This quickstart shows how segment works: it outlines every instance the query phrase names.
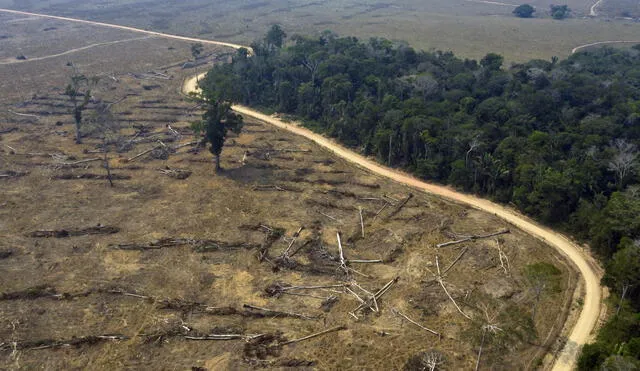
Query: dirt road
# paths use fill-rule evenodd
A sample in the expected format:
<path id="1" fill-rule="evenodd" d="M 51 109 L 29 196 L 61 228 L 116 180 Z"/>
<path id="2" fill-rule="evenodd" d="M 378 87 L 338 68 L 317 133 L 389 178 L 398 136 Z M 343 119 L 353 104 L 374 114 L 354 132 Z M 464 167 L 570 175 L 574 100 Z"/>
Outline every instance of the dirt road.
<path id="1" fill-rule="evenodd" d="M 586 48 L 593 46 L 609 44 L 623 44 L 627 43 L 632 44 L 640 44 L 640 40 L 636 41 L 603 41 L 586 44 L 578 46 L 572 49 L 571 54 L 574 54 L 580 50 Z"/>
<path id="2" fill-rule="evenodd" d="M 591 6 L 590 10 L 590 14 L 588 14 L 592 17 L 594 17 L 598 16 L 598 14 L 596 10 L 598 6 L 602 3 L 603 0 L 599 0 Z"/>
<path id="3" fill-rule="evenodd" d="M 146 36 L 142 37 L 128 39 L 105 42 L 92 44 L 82 47 L 71 49 L 61 53 L 55 54 L 39 57 L 30 58 L 22 60 L 17 59 L 13 58 L 9 58 L 4 60 L 0 60 L 0 65 L 23 63 L 38 61 L 54 58 L 78 52 L 97 47 L 117 44 L 129 42 L 134 41 L 144 40 L 154 37 L 152 36 Z"/>
<path id="4" fill-rule="evenodd" d="M 481 198 L 459 193 L 447 187 L 426 183 L 405 173 L 382 166 L 338 144 L 331 140 L 293 123 L 285 123 L 279 119 L 268 116 L 244 106 L 234 105 L 233 109 L 242 114 L 253 117 L 311 140 L 335 153 L 336 155 L 372 172 L 429 193 L 472 206 L 486 212 L 493 213 L 535 237 L 545 241 L 555 248 L 573 262 L 583 277 L 585 295 L 581 313 L 564 346 L 553 366 L 553 370 L 573 370 L 580 347 L 591 339 L 591 334 L 596 325 L 600 315 L 602 296 L 599 271 L 593 267 L 597 265 L 579 247 L 564 236 L 548 228 L 541 226 L 515 211 Z M 219 45 L 235 48 L 245 47 L 240 45 L 166 34 L 129 27 L 75 19 L 2 9 L 0 12 L 36 16 L 114 28 L 185 41 Z M 183 87 L 184 92 L 197 91 L 197 76 L 188 80 Z"/>

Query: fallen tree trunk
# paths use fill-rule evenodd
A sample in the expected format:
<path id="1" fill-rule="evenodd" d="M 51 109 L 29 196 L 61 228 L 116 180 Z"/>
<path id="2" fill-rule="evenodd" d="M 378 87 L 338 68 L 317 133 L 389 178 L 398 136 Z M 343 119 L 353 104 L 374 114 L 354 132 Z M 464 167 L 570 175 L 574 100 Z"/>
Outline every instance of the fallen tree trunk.
<path id="1" fill-rule="evenodd" d="M 474 241 L 479 239 L 483 239 L 493 237 L 499 235 L 511 233 L 509 229 L 505 229 L 500 231 L 484 235 L 475 235 L 467 236 L 461 239 L 447 242 L 435 245 L 439 248 L 458 244 L 470 241 Z"/>

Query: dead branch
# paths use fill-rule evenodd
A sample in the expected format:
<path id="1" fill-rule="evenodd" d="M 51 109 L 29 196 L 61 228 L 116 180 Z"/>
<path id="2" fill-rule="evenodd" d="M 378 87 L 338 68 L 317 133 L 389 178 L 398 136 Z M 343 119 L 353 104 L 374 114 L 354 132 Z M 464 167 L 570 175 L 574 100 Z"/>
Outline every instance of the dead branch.
<path id="1" fill-rule="evenodd" d="M 292 344 L 300 342 L 307 340 L 327 334 L 333 332 L 347 330 L 347 326 L 338 326 L 316 333 L 297 339 L 286 341 L 282 343 L 279 343 L 280 346 Z"/>
<path id="2" fill-rule="evenodd" d="M 114 234 L 119 232 L 121 230 L 117 227 L 109 226 L 97 225 L 97 226 L 79 229 L 59 230 L 38 230 L 27 234 L 28 237 L 37 238 L 51 238 L 49 237 L 60 238 L 71 237 L 76 236 L 93 235 Z"/>
<path id="3" fill-rule="evenodd" d="M 456 302 L 449 293 L 445 286 L 441 277 L 437 277 L 437 281 L 443 289 L 448 297 L 453 303 L 456 308 L 465 318 L 470 319 L 472 318 L 466 314 L 463 312 Z"/>
<path id="4" fill-rule="evenodd" d="M 126 160 L 126 162 L 131 162 L 142 156 L 143 156 L 157 149 L 159 149 L 165 147 L 165 145 L 164 144 L 160 144 L 152 148 L 142 152 L 135 156 Z"/>
<path id="5" fill-rule="evenodd" d="M 2 134 L 6 134 L 11 132 L 16 131 L 19 129 L 15 127 L 14 127 L 12 128 L 11 128 L 0 130 L 0 135 Z"/>
<path id="6" fill-rule="evenodd" d="M 10 110 L 8 110 L 8 112 L 19 116 L 28 117 L 33 117 L 39 120 L 40 116 L 32 114 L 26 114 L 17 112 Z"/>
<path id="7" fill-rule="evenodd" d="M 361 227 L 362 238 L 365 238 L 365 233 L 363 219 L 362 211 L 363 211 L 362 207 L 359 207 L 358 210 L 359 210 L 359 214 Z"/>
<path id="8" fill-rule="evenodd" d="M 379 215 L 386 207 L 390 205 L 389 202 L 385 202 L 385 203 L 376 213 L 373 219 L 375 222 L 375 220 Z"/>
<path id="9" fill-rule="evenodd" d="M 398 213 L 413 197 L 413 195 L 414 194 L 410 193 L 405 200 L 404 200 L 388 215 L 387 215 L 386 219 L 389 219 Z"/>
<path id="10" fill-rule="evenodd" d="M 215 340 L 237 340 L 242 339 L 242 340 L 250 338 L 257 336 L 262 336 L 260 335 L 254 335 L 232 334 L 210 334 L 203 336 L 184 336 L 185 339 L 190 340 L 208 341 Z"/>
<path id="11" fill-rule="evenodd" d="M 447 273 L 462 257 L 466 252 L 468 249 L 468 247 L 465 247 L 463 250 L 453 262 L 444 270 L 443 275 Z"/>
<path id="12" fill-rule="evenodd" d="M 85 344 L 94 344 L 99 342 L 110 341 L 127 340 L 130 338 L 124 335 L 109 334 L 107 335 L 97 335 L 78 337 L 66 340 L 55 340 L 49 339 L 32 341 L 16 342 L 4 343 L 0 344 L 0 351 L 15 350 L 38 350 L 54 348 L 78 346 Z"/>
<path id="13" fill-rule="evenodd" d="M 254 310 L 262 312 L 268 315 L 272 315 L 276 317 L 280 316 L 296 318 L 308 320 L 314 320 L 318 319 L 318 316 L 312 316 L 301 314 L 291 312 L 287 312 L 254 306 L 247 304 L 243 304 L 243 308 L 251 310 Z"/>
<path id="14" fill-rule="evenodd" d="M 372 260 L 351 259 L 349 259 L 345 261 L 350 264 L 351 263 L 368 264 L 383 263 L 383 260 L 378 259 Z"/>
<path id="15" fill-rule="evenodd" d="M 343 250 L 340 237 L 340 233 L 338 231 L 337 234 L 337 239 L 339 251 L 340 264 L 340 268 L 348 275 L 348 270 L 346 262 L 344 257 Z"/>
<path id="16" fill-rule="evenodd" d="M 196 145 L 200 142 L 196 141 L 193 141 L 191 142 L 190 142 L 178 145 L 173 147 L 174 151 L 175 150 L 185 147 L 189 146 Z"/>
<path id="17" fill-rule="evenodd" d="M 392 313 L 393 313 L 402 317 L 411 323 L 419 327 L 424 330 L 429 332 L 435 335 L 440 339 L 441 339 L 441 334 L 418 323 L 407 316 L 395 308 L 391 308 Z"/>
<path id="18" fill-rule="evenodd" d="M 91 159 L 86 159 L 73 162 L 56 164 L 56 166 L 61 167 L 70 167 L 75 166 L 81 164 L 98 161 L 104 160 L 101 158 L 89 158 Z"/>
<path id="19" fill-rule="evenodd" d="M 342 224 L 342 222 L 334 217 L 331 216 L 320 211 L 316 211 L 320 214 L 326 217 L 339 223 L 340 224 Z"/>
<path id="20" fill-rule="evenodd" d="M 435 245 L 439 248 L 458 244 L 470 241 L 474 241 L 479 239 L 483 239 L 493 237 L 499 235 L 510 233 L 510 230 L 507 229 L 496 232 L 485 235 L 476 235 L 468 236 L 459 240 L 451 241 L 443 243 L 442 243 Z"/>
<path id="21" fill-rule="evenodd" d="M 507 255 L 506 255 L 502 249 L 502 246 L 499 238 L 496 238 L 496 242 L 499 254 L 499 258 L 501 265 L 502 269 L 504 270 L 505 274 L 509 274 L 510 266 L 509 260 Z"/>
<path id="22" fill-rule="evenodd" d="M 286 249 L 285 249 L 281 255 L 281 257 L 286 258 L 290 257 L 288 255 L 288 254 L 293 245 L 296 241 L 300 234 L 304 228 L 304 226 L 301 226 L 298 231 L 294 234 L 291 241 Z"/>
<path id="23" fill-rule="evenodd" d="M 379 290 L 375 293 L 373 297 L 374 297 L 376 301 L 380 299 L 399 279 L 399 277 L 397 277 L 392 280 L 386 284 Z M 356 318 L 358 317 L 354 314 L 358 312 L 357 311 L 361 310 L 366 307 L 371 307 L 372 303 L 370 305 L 368 300 L 367 302 L 363 303 L 360 304 L 357 308 L 353 310 L 353 311 L 349 313 Z"/>

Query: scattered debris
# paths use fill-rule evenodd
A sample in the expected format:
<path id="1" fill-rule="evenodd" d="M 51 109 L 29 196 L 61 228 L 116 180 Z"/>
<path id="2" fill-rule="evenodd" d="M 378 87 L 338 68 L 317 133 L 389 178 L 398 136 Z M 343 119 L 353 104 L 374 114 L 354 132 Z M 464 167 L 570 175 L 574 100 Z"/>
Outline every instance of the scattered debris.
<path id="1" fill-rule="evenodd" d="M 95 180 L 104 180 L 109 179 L 109 175 L 99 174 L 87 173 L 81 174 L 75 175 L 77 174 L 66 173 L 68 174 L 57 175 L 53 177 L 53 179 L 62 180 L 86 179 Z M 113 180 L 128 180 L 132 178 L 130 175 L 111 174 L 110 178 Z"/>
<path id="2" fill-rule="evenodd" d="M 192 247 L 194 251 L 199 252 L 219 251 L 223 250 L 244 249 L 255 249 L 261 247 L 257 245 L 243 242 L 228 242 L 212 240 L 202 240 L 187 238 L 164 238 L 159 240 L 153 241 L 146 244 L 116 244 L 108 246 L 118 250 L 140 251 L 143 250 L 154 250 L 171 247 L 175 247 L 187 245 Z"/>
<path id="3" fill-rule="evenodd" d="M 92 293 L 92 290 L 78 293 L 58 293 L 55 288 L 47 285 L 39 285 L 24 290 L 4 293 L 0 294 L 0 300 L 34 300 L 40 298 L 47 298 L 59 300 L 70 300 L 77 297 L 85 297 Z"/>
<path id="4" fill-rule="evenodd" d="M 413 324 L 428 332 L 429 332 L 435 335 L 440 339 L 441 339 L 441 334 L 418 323 L 410 318 L 406 315 L 395 308 L 392 308 L 391 311 L 395 314 L 402 317 L 403 318 Z"/>
<path id="5" fill-rule="evenodd" d="M 65 347 L 78 347 L 82 345 L 91 345 L 108 341 L 113 341 L 128 340 L 129 337 L 122 335 L 117 335 L 110 334 L 106 335 L 96 335 L 80 337 L 76 337 L 66 340 L 55 340 L 49 339 L 32 341 L 0 343 L 0 351 L 27 350 L 38 350 Z"/>
<path id="6" fill-rule="evenodd" d="M 308 320 L 315 320 L 319 318 L 318 316 L 312 316 L 308 315 L 282 311 L 265 308 L 255 306 L 247 304 L 243 304 L 243 308 L 252 311 L 258 311 L 266 316 L 275 317 L 287 317 L 303 319 Z"/>
<path id="7" fill-rule="evenodd" d="M 6 171 L 4 173 L 0 174 L 0 179 L 7 178 L 13 178 L 22 177 L 28 175 L 28 172 L 7 171 Z"/>
<path id="8" fill-rule="evenodd" d="M 97 226 L 84 228 L 80 229 L 58 230 L 40 230 L 32 232 L 26 235 L 29 237 L 38 238 L 48 238 L 52 237 L 57 238 L 62 238 L 78 236 L 91 235 L 95 235 L 114 234 L 119 232 L 121 230 L 117 227 L 109 226 L 105 226 L 98 224 Z"/>
<path id="9" fill-rule="evenodd" d="M 163 174 L 173 178 L 183 180 L 188 178 L 192 173 L 190 170 L 180 169 L 172 169 L 167 166 L 165 169 L 158 169 L 156 170 Z"/>

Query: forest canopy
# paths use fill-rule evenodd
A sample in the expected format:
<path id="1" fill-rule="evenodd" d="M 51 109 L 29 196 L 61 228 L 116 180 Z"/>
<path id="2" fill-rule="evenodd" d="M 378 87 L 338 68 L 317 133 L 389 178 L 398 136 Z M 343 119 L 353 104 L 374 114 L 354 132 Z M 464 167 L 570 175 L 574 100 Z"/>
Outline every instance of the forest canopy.
<path id="1" fill-rule="evenodd" d="M 640 307 L 640 286 L 624 282 L 636 282 L 640 264 L 640 192 L 638 164 L 638 146 L 640 142 L 640 45 L 627 49 L 603 48 L 575 54 L 564 60 L 533 60 L 506 68 L 500 55 L 489 53 L 479 61 L 458 58 L 453 53 L 417 51 L 408 46 L 377 38 L 363 42 L 353 37 L 340 37 L 328 30 L 318 37 L 294 36 L 284 43 L 285 34 L 278 28 L 262 40 L 252 43 L 253 53 L 240 49 L 231 63 L 215 65 L 201 85 L 206 89 L 217 89 L 215 81 L 225 80 L 226 95 L 231 101 L 295 116 L 311 129 L 330 135 L 346 145 L 387 165 L 402 168 L 424 179 L 447 184 L 505 203 L 513 204 L 525 213 L 544 223 L 564 230 L 589 243 L 608 269 L 605 280 L 623 308 L 620 317 L 637 324 Z M 613 354 L 626 354 L 619 349 L 633 343 L 628 359 L 637 356 L 638 333 L 618 331 L 589 348 L 581 360 L 581 369 L 597 368 Z"/>

